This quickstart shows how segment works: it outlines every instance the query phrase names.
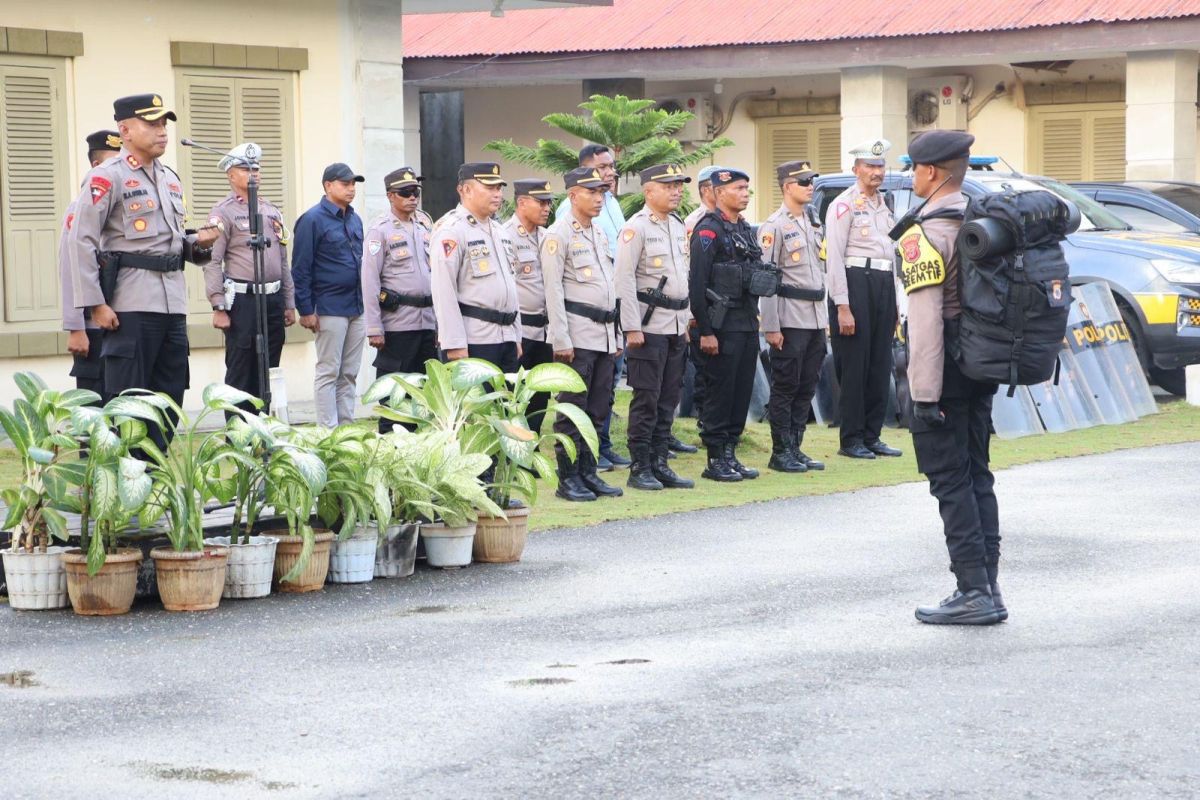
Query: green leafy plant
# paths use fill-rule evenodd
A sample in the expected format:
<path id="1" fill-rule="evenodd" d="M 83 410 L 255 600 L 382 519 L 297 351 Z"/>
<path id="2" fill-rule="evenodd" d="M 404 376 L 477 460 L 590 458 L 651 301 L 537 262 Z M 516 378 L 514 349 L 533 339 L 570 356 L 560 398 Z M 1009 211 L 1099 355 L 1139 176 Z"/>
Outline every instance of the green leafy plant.
<path id="1" fill-rule="evenodd" d="M 296 431 L 293 441 L 304 445 L 325 465 L 326 481 L 316 495 L 317 514 L 325 525 L 330 528 L 340 525 L 338 532 L 339 540 L 349 537 L 359 525 L 374 520 L 386 523 L 392 516 L 391 496 L 386 487 L 384 460 L 390 453 L 379 446 L 377 432 L 358 426 L 341 426 L 331 429 L 311 427 Z"/>
<path id="2" fill-rule="evenodd" d="M 265 480 L 265 501 L 277 513 L 282 513 L 287 521 L 288 534 L 302 537 L 302 549 L 296 564 L 281 580 L 290 582 L 304 569 L 314 549 L 315 537 L 311 522 L 317 498 L 327 482 L 326 466 L 304 439 L 309 435 L 303 430 L 280 425 L 277 430 L 278 438 L 274 445 L 266 467 Z"/>
<path id="3" fill-rule="evenodd" d="M 418 506 L 423 514 L 432 512 L 449 527 L 462 527 L 475 520 L 481 512 L 494 516 L 504 517 L 504 511 L 492 501 L 480 476 L 491 466 L 491 460 L 482 453 L 464 451 L 459 441 L 450 432 L 443 430 L 430 430 L 420 433 L 397 432 L 393 434 L 397 455 L 407 466 L 411 480 L 418 482 L 429 491 L 429 503 Z"/>

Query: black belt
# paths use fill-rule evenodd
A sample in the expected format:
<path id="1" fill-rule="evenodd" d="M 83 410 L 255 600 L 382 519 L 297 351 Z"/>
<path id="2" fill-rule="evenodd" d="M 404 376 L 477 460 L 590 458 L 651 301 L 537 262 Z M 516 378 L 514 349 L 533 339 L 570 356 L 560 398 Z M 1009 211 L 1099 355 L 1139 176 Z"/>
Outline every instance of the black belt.
<path id="1" fill-rule="evenodd" d="M 538 314 L 521 312 L 521 318 L 522 324 L 531 327 L 544 327 L 548 325 L 549 320 L 547 314 Z"/>
<path id="2" fill-rule="evenodd" d="M 807 289 L 792 285 L 786 284 L 781 284 L 777 291 L 777 295 L 783 298 L 813 301 L 821 301 L 825 299 L 825 294 L 824 290 L 812 289 Z"/>
<path id="3" fill-rule="evenodd" d="M 419 308 L 429 308 L 433 306 L 433 299 L 431 295 L 410 295 L 393 293 L 390 299 L 394 300 L 398 305 Z"/>
<path id="4" fill-rule="evenodd" d="M 639 290 L 636 294 L 638 300 L 643 303 L 656 308 L 665 308 L 678 311 L 687 309 L 690 303 L 689 298 L 674 298 L 664 295 L 660 295 L 644 290 Z"/>
<path id="5" fill-rule="evenodd" d="M 564 303 L 565 310 L 570 313 L 590 319 L 596 322 L 607 324 L 615 322 L 618 317 L 618 313 L 617 309 L 607 310 L 589 304 L 566 300 Z"/>
<path id="6" fill-rule="evenodd" d="M 493 309 L 480 307 L 466 304 L 459 302 L 459 308 L 462 316 L 469 317 L 504 326 L 510 325 L 516 321 L 519 312 L 504 312 Z"/>
<path id="7" fill-rule="evenodd" d="M 100 257 L 110 265 L 114 263 L 119 268 L 131 268 L 162 272 L 182 271 L 184 267 L 183 253 L 163 255 L 120 251 L 107 251 L 101 253 Z"/>

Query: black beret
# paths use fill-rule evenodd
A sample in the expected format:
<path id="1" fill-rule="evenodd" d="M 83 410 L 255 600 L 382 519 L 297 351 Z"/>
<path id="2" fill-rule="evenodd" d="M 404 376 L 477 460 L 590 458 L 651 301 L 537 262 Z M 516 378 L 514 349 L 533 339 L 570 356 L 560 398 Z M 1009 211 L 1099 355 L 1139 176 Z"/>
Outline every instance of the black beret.
<path id="1" fill-rule="evenodd" d="M 87 151 L 104 150 L 119 151 L 123 145 L 119 135 L 116 131 L 108 130 L 100 130 L 90 134 L 86 138 Z"/>
<path id="2" fill-rule="evenodd" d="M 486 185 L 507 185 L 501 175 L 499 165 L 492 162 L 471 162 L 461 165 L 458 171 L 458 181 L 477 180 Z"/>
<path id="3" fill-rule="evenodd" d="M 389 191 L 403 187 L 416 185 L 424 180 L 423 176 L 418 176 L 413 168 L 405 166 L 393 171 L 387 174 L 384 179 L 385 191 Z"/>
<path id="4" fill-rule="evenodd" d="M 971 145 L 976 141 L 974 136 L 966 132 L 942 130 L 932 130 L 921 133 L 910 142 L 908 155 L 913 164 L 935 165 L 945 162 L 969 157 Z"/>
<path id="5" fill-rule="evenodd" d="M 682 168 L 673 164 L 660 164 L 644 169 L 639 174 L 642 185 L 650 182 L 673 183 L 691 183 L 691 178 L 685 175 Z"/>
<path id="6" fill-rule="evenodd" d="M 748 174 L 739 170 L 731 168 L 724 168 L 712 174 L 710 178 L 713 188 L 725 185 L 741 180 L 750 181 Z"/>
<path id="7" fill-rule="evenodd" d="M 777 170 L 777 175 L 779 183 L 784 183 L 790 180 L 809 179 L 817 177 L 818 173 L 813 168 L 810 162 L 801 160 L 802 161 L 791 161 L 778 165 Z"/>
<path id="8" fill-rule="evenodd" d="M 156 94 L 142 94 L 119 98 L 114 101 L 114 120 L 119 121 L 135 117 L 152 122 L 164 117 L 172 121 L 178 120 L 175 113 L 165 108 L 160 95 Z"/>
<path id="9" fill-rule="evenodd" d="M 575 186 L 579 186 L 590 189 L 597 188 L 606 187 L 607 183 L 600 175 L 599 171 L 595 168 L 591 167 L 578 167 L 568 172 L 563 176 L 564 180 L 565 188 L 569 189 Z"/>
<path id="10" fill-rule="evenodd" d="M 550 182 L 540 179 L 519 179 L 514 182 L 514 197 L 529 196 L 538 199 L 552 199 L 553 193 Z"/>

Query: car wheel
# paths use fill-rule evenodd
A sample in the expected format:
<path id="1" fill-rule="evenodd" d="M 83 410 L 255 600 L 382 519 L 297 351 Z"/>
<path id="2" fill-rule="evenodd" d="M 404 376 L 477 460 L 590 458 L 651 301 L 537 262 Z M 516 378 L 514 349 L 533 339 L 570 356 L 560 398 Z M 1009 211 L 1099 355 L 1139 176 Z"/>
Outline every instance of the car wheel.
<path id="1" fill-rule="evenodd" d="M 1151 367 L 1150 376 L 1151 381 L 1170 394 L 1182 397 L 1186 395 L 1185 367 L 1170 369 Z"/>

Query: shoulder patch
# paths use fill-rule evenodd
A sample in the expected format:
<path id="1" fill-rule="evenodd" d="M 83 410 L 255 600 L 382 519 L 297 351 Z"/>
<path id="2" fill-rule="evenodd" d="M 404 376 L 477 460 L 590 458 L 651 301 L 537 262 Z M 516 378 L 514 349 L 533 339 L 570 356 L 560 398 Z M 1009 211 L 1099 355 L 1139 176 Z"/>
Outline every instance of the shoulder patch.
<path id="1" fill-rule="evenodd" d="M 775 237 L 769 232 L 763 232 L 760 237 L 760 241 L 762 248 L 766 249 L 771 247 Z"/>
<path id="2" fill-rule="evenodd" d="M 558 252 L 559 245 L 557 240 L 553 238 L 548 238 L 545 246 L 548 253 L 552 255 Z"/>
<path id="3" fill-rule="evenodd" d="M 368 243 L 368 252 L 373 256 L 378 254 L 382 247 L 382 242 L 376 239 L 371 239 Z"/>
<path id="4" fill-rule="evenodd" d="M 112 188 L 111 182 L 107 179 L 99 175 L 95 175 L 91 177 L 89 187 L 90 194 L 93 205 L 101 201 Z"/>
<path id="5" fill-rule="evenodd" d="M 714 243 L 717 237 L 716 232 L 710 229 L 704 228 L 706 229 L 701 229 L 696 232 L 699 237 L 702 250 L 706 251 L 710 249 Z"/>
<path id="6" fill-rule="evenodd" d="M 845 202 L 839 202 L 836 206 L 835 211 L 837 219 L 841 219 L 845 214 L 849 212 L 850 208 Z"/>
<path id="7" fill-rule="evenodd" d="M 627 243 L 631 241 L 636 234 L 635 229 L 626 227 L 621 234 L 621 240 Z"/>
<path id="8" fill-rule="evenodd" d="M 896 243 L 901 256 L 900 275 L 906 295 L 920 289 L 943 284 L 946 278 L 945 266 L 942 256 L 927 238 L 919 224 L 915 224 L 906 231 Z"/>
<path id="9" fill-rule="evenodd" d="M 457 241 L 450 239 L 442 240 L 442 246 L 445 257 L 448 257 L 453 253 L 457 246 Z"/>

